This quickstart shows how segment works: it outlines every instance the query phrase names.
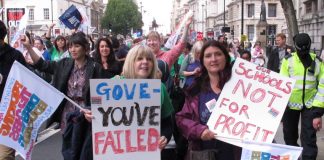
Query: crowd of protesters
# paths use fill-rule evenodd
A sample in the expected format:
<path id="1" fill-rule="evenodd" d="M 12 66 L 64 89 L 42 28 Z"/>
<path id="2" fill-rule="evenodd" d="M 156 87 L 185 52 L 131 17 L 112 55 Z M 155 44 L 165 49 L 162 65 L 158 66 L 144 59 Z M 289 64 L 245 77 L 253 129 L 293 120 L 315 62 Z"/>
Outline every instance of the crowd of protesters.
<path id="1" fill-rule="evenodd" d="M 80 110 L 67 100 L 63 101 L 59 107 L 48 121 L 48 126 L 57 121 L 63 137 L 62 156 L 66 159 L 92 159 L 92 150 L 91 121 L 93 117 L 90 108 L 90 90 L 89 79 L 97 78 L 132 79 L 161 79 L 162 83 L 161 88 L 161 130 L 159 142 L 162 160 L 172 160 L 195 159 L 194 151 L 209 150 L 212 154 L 210 159 L 229 160 L 236 160 L 240 159 L 241 152 L 240 148 L 215 139 L 216 134 L 208 129 L 207 122 L 211 114 L 205 104 L 212 99 L 218 99 L 226 82 L 231 78 L 232 65 L 238 57 L 291 78 L 301 77 L 305 79 L 296 79 L 300 87 L 293 90 L 294 99 L 289 102 L 283 118 L 284 138 L 286 144 L 298 146 L 298 123 L 300 113 L 302 118 L 301 145 L 304 149 L 302 156 L 303 160 L 315 160 L 317 156 L 316 131 L 320 130 L 322 125 L 321 118 L 324 112 L 324 83 L 324 69 L 322 72 L 322 59 L 310 52 L 310 37 L 306 34 L 297 34 L 294 40 L 294 47 L 286 45 L 286 36 L 280 32 L 276 37 L 276 46 L 266 46 L 258 41 L 254 43 L 253 48 L 251 43 L 240 43 L 239 38 L 228 41 L 224 35 L 219 36 L 216 40 L 207 40 L 197 41 L 192 44 L 188 43 L 188 28 L 191 23 L 191 18 L 185 24 L 182 34 L 177 44 L 171 48 L 163 48 L 164 40 L 158 32 L 152 31 L 145 37 L 137 38 L 133 40 L 115 36 L 103 36 L 94 41 L 91 37 L 86 35 L 82 32 L 75 31 L 69 36 L 58 35 L 53 39 L 51 33 L 55 24 L 50 25 L 45 37 L 26 35 L 21 35 L 20 40 L 25 49 L 21 53 L 4 42 L 7 30 L 4 24 L 0 20 L 0 97 L 3 92 L 4 85 L 12 64 L 16 59 L 85 109 Z M 14 150 L 0 144 L 0 159 L 14 159 Z M 76 124 L 84 127 L 68 127 Z M 297 65 L 301 69 L 297 70 L 292 69 Z"/>

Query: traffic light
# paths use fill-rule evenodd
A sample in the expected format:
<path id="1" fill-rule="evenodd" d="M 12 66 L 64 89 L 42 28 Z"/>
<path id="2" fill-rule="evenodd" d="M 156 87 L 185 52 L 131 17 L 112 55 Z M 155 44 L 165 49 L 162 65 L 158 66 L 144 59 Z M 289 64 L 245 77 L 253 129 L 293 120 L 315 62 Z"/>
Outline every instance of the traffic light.
<path id="1" fill-rule="evenodd" d="M 109 32 L 112 32 L 112 24 L 110 23 L 108 24 Z"/>
<path id="2" fill-rule="evenodd" d="M 230 32 L 230 27 L 222 27 L 221 31 L 224 33 L 226 32 Z"/>

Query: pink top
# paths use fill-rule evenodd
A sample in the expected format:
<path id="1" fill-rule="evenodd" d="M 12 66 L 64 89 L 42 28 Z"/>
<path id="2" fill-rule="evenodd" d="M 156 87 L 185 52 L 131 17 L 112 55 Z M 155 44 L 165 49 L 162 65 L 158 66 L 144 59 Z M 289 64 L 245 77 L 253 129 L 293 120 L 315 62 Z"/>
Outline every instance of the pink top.
<path id="1" fill-rule="evenodd" d="M 172 65 L 176 62 L 177 58 L 181 55 L 182 51 L 185 47 L 185 43 L 186 44 L 184 41 L 179 41 L 179 43 L 174 46 L 171 50 L 167 51 L 165 51 L 159 50 L 159 52 L 155 54 L 157 59 L 159 59 L 165 61 L 168 65 L 170 70 L 171 69 Z"/>

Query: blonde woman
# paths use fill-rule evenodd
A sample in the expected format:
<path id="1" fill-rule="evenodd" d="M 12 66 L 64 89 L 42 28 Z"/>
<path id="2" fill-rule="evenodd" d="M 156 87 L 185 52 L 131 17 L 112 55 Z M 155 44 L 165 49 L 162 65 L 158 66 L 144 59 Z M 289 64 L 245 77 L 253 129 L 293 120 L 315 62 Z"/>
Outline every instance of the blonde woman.
<path id="1" fill-rule="evenodd" d="M 197 41 L 193 46 L 190 53 L 186 56 L 181 65 L 180 72 L 179 70 L 180 75 L 185 77 L 184 88 L 186 88 L 192 85 L 194 81 L 195 78 L 200 75 L 201 71 L 200 67 L 201 67 L 199 58 L 203 44 L 203 41 Z"/>
<path id="2" fill-rule="evenodd" d="M 114 78 L 127 79 L 159 79 L 158 72 L 158 67 L 156 58 L 152 51 L 149 47 L 142 45 L 137 45 L 132 48 L 128 53 L 126 57 L 121 76 Z M 171 116 L 173 112 L 173 107 L 165 86 L 165 85 L 161 83 L 161 130 L 159 142 L 159 148 L 162 149 L 166 146 L 170 139 L 173 131 L 172 125 Z M 88 111 L 84 113 L 88 121 L 91 121 L 92 117 L 91 111 Z"/>
<path id="3" fill-rule="evenodd" d="M 155 79 L 159 78 L 158 73 L 158 67 L 156 58 L 152 51 L 149 47 L 143 45 L 139 45 L 132 48 L 129 52 L 126 58 L 123 69 L 122 74 L 122 78 L 129 79 Z M 164 148 L 171 137 L 172 133 L 172 125 L 171 116 L 173 109 L 170 99 L 165 86 L 162 82 L 161 85 L 161 137 L 159 143 L 160 150 Z"/>

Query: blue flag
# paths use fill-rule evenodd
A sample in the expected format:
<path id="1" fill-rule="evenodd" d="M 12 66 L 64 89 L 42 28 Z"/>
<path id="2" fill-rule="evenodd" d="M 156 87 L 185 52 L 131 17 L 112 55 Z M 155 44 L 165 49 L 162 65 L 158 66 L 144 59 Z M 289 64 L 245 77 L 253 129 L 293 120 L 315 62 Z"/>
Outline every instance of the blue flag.
<path id="1" fill-rule="evenodd" d="M 74 5 L 71 5 L 59 18 L 64 25 L 70 29 L 77 29 L 80 25 L 82 21 L 82 16 L 80 12 L 78 10 Z"/>

